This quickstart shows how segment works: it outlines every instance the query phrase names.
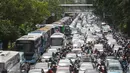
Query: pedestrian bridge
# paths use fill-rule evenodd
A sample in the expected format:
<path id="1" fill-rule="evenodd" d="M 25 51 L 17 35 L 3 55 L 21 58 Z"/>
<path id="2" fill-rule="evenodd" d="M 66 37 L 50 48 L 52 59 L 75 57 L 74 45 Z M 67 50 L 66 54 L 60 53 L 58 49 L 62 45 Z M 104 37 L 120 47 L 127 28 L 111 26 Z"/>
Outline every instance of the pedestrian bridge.
<path id="1" fill-rule="evenodd" d="M 93 4 L 60 4 L 60 5 L 66 14 L 67 13 L 78 13 L 82 12 L 82 13 L 86 12 L 93 11 Z"/>

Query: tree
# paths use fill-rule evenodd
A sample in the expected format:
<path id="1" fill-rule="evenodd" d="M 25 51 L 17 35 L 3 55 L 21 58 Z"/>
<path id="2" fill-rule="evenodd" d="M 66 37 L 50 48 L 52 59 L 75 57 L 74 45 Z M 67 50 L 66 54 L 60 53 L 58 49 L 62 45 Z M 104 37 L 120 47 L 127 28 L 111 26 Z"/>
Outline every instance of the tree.
<path id="1" fill-rule="evenodd" d="M 0 20 L 0 38 L 3 43 L 3 48 L 6 50 L 8 47 L 8 42 L 10 41 L 14 41 L 17 37 L 18 39 L 19 32 L 18 32 L 16 27 L 11 25 L 13 23 L 11 21 L 7 20 Z"/>
<path id="2" fill-rule="evenodd" d="M 3 49 L 7 49 L 8 45 L 8 42 L 14 40 L 16 40 L 18 37 L 26 34 L 30 31 L 34 30 L 37 23 L 41 23 L 44 19 L 49 17 L 50 13 L 50 11 L 48 9 L 48 3 L 46 2 L 41 2 L 38 0 L 0 0 L 0 39 L 2 40 L 3 44 Z"/>
<path id="3" fill-rule="evenodd" d="M 60 4 L 60 0 L 41 0 L 41 1 L 49 3 L 48 4 L 48 9 L 50 12 L 51 16 L 50 16 L 48 21 L 47 19 L 48 23 L 51 23 L 55 21 L 60 19 L 62 17 L 61 14 L 63 13 L 63 9 L 59 6 Z"/>
<path id="4" fill-rule="evenodd" d="M 128 30 L 130 27 L 129 25 L 130 21 L 129 23 L 130 17 L 130 12 L 129 14 L 130 10 L 130 1 L 128 0 L 95 0 L 94 4 L 96 8 L 94 12 L 95 14 L 101 17 L 101 18 L 106 20 L 109 24 L 112 24 L 119 27 L 117 28 L 124 32 L 130 34 L 130 32 Z"/>

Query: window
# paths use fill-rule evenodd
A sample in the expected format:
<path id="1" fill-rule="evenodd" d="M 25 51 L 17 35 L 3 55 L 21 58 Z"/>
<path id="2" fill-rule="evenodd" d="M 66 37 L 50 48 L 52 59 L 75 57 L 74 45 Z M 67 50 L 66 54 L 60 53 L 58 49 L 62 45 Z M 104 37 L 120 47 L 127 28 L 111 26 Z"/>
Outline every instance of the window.
<path id="1" fill-rule="evenodd" d="M 19 40 L 21 41 L 16 42 L 17 49 L 18 51 L 27 52 L 33 52 L 34 50 L 34 46 L 32 41 L 23 41 Z"/>
<path id="2" fill-rule="evenodd" d="M 51 46 L 62 46 L 63 44 L 63 38 L 52 38 L 51 41 Z"/>
<path id="3" fill-rule="evenodd" d="M 121 69 L 117 66 L 113 66 L 109 67 L 109 70 L 119 70 Z"/>

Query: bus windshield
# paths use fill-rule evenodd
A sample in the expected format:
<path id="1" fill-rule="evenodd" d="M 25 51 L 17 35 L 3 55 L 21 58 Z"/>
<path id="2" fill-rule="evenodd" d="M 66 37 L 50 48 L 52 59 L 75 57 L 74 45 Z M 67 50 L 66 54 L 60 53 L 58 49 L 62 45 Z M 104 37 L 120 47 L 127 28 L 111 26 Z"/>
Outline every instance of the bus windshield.
<path id="1" fill-rule="evenodd" d="M 63 38 L 51 38 L 51 46 L 62 46 L 63 44 Z"/>
<path id="2" fill-rule="evenodd" d="M 35 52 L 33 50 L 34 46 L 32 41 L 18 41 L 17 43 L 16 41 L 16 46 L 18 51 L 27 52 Z"/>

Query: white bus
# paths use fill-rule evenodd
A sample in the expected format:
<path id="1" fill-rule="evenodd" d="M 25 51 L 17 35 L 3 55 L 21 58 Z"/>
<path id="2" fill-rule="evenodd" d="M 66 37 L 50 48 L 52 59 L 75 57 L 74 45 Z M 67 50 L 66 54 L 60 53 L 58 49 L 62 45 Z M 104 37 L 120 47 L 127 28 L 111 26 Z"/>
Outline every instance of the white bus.
<path id="1" fill-rule="evenodd" d="M 13 51 L 0 51 L 0 73 L 4 70 L 7 70 L 8 73 L 20 73 L 20 57 L 19 52 Z"/>
<path id="2" fill-rule="evenodd" d="M 65 46 L 66 45 L 66 41 L 65 36 L 63 33 L 58 32 L 51 35 L 51 48 L 61 48 Z"/>
<path id="3" fill-rule="evenodd" d="M 41 54 L 40 49 L 42 45 L 41 42 L 41 36 L 39 35 L 35 36 L 37 35 L 27 35 L 23 36 L 20 38 L 16 40 L 16 50 L 20 52 L 21 60 L 21 62 L 36 63 L 36 62 L 39 58 L 40 54 Z M 21 54 L 22 53 L 24 54 Z"/>

